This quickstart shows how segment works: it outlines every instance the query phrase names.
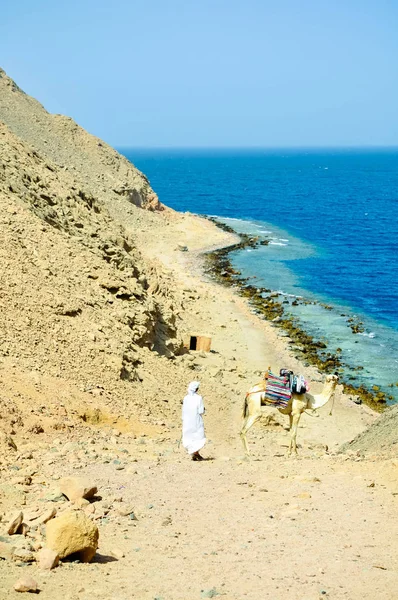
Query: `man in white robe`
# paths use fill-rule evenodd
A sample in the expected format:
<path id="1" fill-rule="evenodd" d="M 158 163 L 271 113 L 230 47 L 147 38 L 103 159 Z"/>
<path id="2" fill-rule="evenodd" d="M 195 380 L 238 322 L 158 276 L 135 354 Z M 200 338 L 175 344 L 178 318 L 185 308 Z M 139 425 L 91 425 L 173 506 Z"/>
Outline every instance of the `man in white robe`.
<path id="1" fill-rule="evenodd" d="M 188 453 L 192 455 L 192 460 L 199 461 L 205 459 L 200 455 L 199 450 L 205 445 L 206 441 L 204 428 L 203 415 L 205 411 L 202 397 L 197 392 L 200 384 L 196 381 L 192 381 L 188 387 L 188 393 L 183 400 L 182 415 L 182 442 Z"/>

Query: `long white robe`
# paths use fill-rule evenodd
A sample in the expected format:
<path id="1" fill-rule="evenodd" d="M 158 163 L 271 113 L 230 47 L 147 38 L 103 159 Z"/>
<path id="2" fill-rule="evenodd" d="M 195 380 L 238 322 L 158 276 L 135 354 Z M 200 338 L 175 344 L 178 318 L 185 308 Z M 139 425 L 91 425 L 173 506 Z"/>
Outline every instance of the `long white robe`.
<path id="1" fill-rule="evenodd" d="M 183 433 L 182 442 L 189 454 L 199 451 L 204 446 L 206 442 L 203 419 L 204 407 L 202 396 L 196 393 L 190 393 L 184 397 L 182 411 L 182 425 Z"/>

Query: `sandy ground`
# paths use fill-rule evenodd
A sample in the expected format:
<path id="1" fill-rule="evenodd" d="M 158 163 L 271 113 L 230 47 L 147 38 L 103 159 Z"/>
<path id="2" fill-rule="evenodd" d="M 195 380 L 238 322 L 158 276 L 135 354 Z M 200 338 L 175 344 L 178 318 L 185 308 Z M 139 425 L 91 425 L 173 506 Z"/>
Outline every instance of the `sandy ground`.
<path id="1" fill-rule="evenodd" d="M 191 379 L 201 378 L 201 372 L 229 385 L 227 396 L 201 386 L 206 406 L 205 430 L 209 441 L 202 453 L 209 459 L 201 463 L 193 463 L 178 444 L 181 423 L 168 421 L 137 438 L 128 433 L 113 437 L 101 427 L 70 435 L 77 447 L 66 455 L 58 450 L 68 440 L 57 435 L 43 439 L 40 478 L 35 489 L 51 490 L 63 474 L 86 474 L 96 481 L 102 500 L 96 501 L 101 542 L 95 561 L 88 565 L 67 562 L 47 575 L 34 567 L 0 562 L 0 599 L 19 596 L 10 589 L 23 570 L 33 575 L 39 583 L 41 598 L 73 600 L 122 600 L 132 598 L 147 600 L 192 600 L 219 596 L 227 600 L 258 600 L 262 598 L 301 600 L 328 598 L 335 600 L 396 600 L 398 596 L 397 520 L 396 515 L 398 492 L 397 459 L 357 454 L 339 455 L 336 449 L 372 423 L 377 416 L 369 409 L 357 406 L 338 389 L 332 415 L 327 404 L 316 417 L 304 415 L 298 432 L 299 458 L 286 458 L 289 436 L 285 417 L 271 409 L 264 409 L 267 416 L 247 435 L 254 457 L 246 461 L 238 435 L 244 392 L 268 366 L 292 368 L 309 376 L 313 393 L 322 389 L 322 376 L 313 369 L 301 366 L 289 353 L 288 339 L 270 324 L 259 320 L 232 290 L 220 288 L 201 273 L 199 251 L 226 242 L 226 233 L 214 234 L 214 227 L 205 220 L 188 217 L 176 220 L 150 236 L 143 226 L 141 236 L 146 255 L 161 262 L 173 275 L 177 285 L 193 293 L 183 317 L 186 333 L 212 335 L 212 353 L 194 353 L 196 367 Z M 117 507 L 130 504 L 138 520 L 117 515 Z M 177 241 L 187 244 L 189 252 L 175 251 Z M 176 395 L 189 382 L 176 382 Z"/>

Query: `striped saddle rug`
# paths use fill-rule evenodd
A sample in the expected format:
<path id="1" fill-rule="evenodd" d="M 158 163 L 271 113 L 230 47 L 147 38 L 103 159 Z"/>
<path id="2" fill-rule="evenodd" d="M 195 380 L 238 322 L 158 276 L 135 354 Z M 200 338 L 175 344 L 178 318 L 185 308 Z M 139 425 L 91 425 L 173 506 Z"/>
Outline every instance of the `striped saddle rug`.
<path id="1" fill-rule="evenodd" d="M 292 394 L 289 377 L 282 377 L 274 375 L 269 370 L 267 381 L 266 379 L 265 394 L 265 404 L 285 408 L 291 398 Z"/>

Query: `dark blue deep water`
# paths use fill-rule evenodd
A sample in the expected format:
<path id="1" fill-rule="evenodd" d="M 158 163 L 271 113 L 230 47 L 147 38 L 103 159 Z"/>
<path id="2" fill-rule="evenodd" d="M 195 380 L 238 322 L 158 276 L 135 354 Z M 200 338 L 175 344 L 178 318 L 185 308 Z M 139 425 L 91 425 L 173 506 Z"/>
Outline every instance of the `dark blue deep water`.
<path id="1" fill-rule="evenodd" d="M 296 315 L 311 332 L 343 349 L 343 357 L 354 366 L 360 363 L 365 366 L 362 380 L 369 385 L 387 385 L 398 380 L 398 150 L 262 150 L 248 151 L 226 150 L 125 150 L 122 152 L 147 176 L 162 202 L 177 210 L 224 217 L 236 230 L 259 234 L 271 239 L 271 244 L 253 252 L 243 251 L 232 258 L 245 276 L 255 276 L 260 283 L 289 295 L 299 295 L 332 303 L 336 310 L 325 315 L 318 309 L 298 309 Z M 364 320 L 365 330 L 362 336 L 354 335 L 346 324 L 349 316 Z"/>

